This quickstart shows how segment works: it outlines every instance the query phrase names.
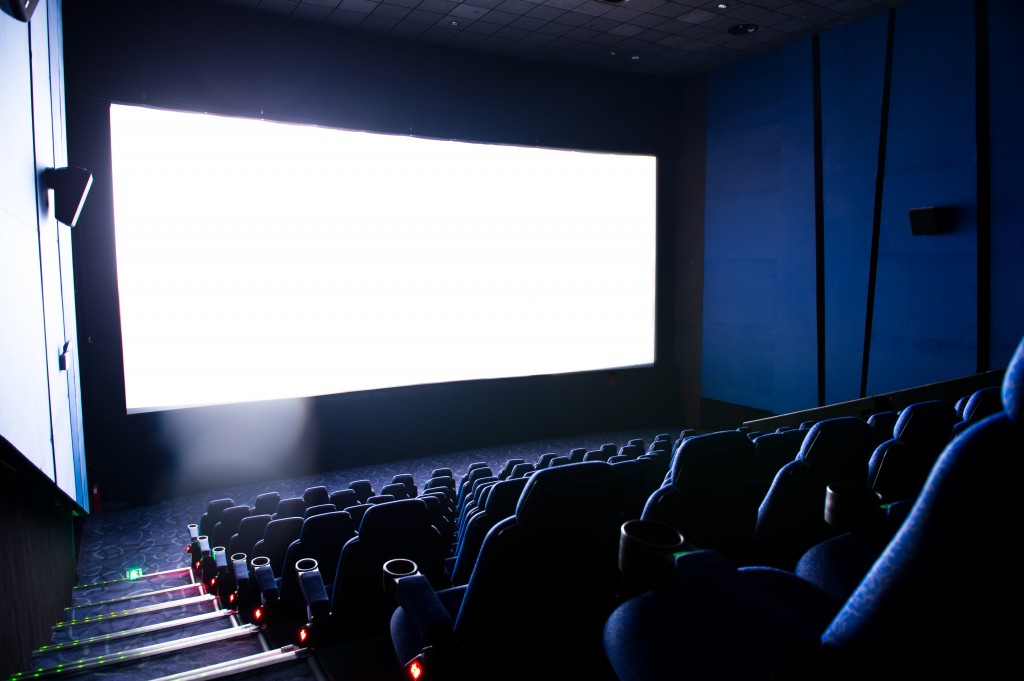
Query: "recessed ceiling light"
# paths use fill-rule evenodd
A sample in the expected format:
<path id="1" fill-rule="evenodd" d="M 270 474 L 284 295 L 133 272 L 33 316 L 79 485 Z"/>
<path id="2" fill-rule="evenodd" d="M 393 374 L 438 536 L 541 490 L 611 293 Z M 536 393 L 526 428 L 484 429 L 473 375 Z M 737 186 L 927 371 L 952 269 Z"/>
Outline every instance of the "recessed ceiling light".
<path id="1" fill-rule="evenodd" d="M 640 56 L 638 55 L 633 55 L 629 58 L 633 61 L 638 61 L 640 60 Z"/>
<path id="2" fill-rule="evenodd" d="M 742 24 L 737 24 L 727 29 L 728 33 L 736 36 L 753 34 L 759 30 L 760 26 L 753 23 L 740 23 Z"/>
<path id="3" fill-rule="evenodd" d="M 451 21 L 450 22 L 450 26 L 455 27 L 459 26 L 459 22 L 457 20 L 453 20 Z"/>
<path id="4" fill-rule="evenodd" d="M 728 8 L 728 4 L 723 2 L 717 4 L 717 8 L 720 10 L 724 10 Z"/>

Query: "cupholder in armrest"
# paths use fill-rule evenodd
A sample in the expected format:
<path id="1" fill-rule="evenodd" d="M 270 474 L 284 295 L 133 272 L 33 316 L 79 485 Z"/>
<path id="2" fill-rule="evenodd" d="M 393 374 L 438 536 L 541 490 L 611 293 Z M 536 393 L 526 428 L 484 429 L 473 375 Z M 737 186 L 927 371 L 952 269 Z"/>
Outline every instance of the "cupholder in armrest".
<path id="1" fill-rule="evenodd" d="M 399 558 L 386 561 L 383 566 L 383 588 L 386 594 L 398 603 L 398 595 L 397 582 L 402 578 L 414 575 L 419 574 L 418 565 L 413 561 L 408 559 Z"/>
<path id="2" fill-rule="evenodd" d="M 684 536 L 674 527 L 664 522 L 653 520 L 634 519 L 623 523 L 620 530 L 619 555 L 619 569 L 625 579 L 632 583 L 656 588 L 670 580 L 674 569 L 674 559 L 676 554 L 689 548 Z"/>
<path id="3" fill-rule="evenodd" d="M 826 522 L 839 530 L 857 532 L 873 530 L 881 524 L 885 516 L 885 511 L 881 504 L 881 495 L 866 486 L 852 483 L 835 483 L 827 487 L 824 516 Z"/>

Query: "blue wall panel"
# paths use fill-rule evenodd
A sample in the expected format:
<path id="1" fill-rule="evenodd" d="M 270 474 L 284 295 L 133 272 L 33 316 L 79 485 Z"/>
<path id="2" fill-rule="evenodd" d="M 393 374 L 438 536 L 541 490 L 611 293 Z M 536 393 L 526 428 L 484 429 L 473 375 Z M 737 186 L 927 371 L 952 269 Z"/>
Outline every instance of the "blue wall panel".
<path id="1" fill-rule="evenodd" d="M 1021 200 L 1021 177 L 1024 158 L 1024 90 L 1021 86 L 1021 73 L 1024 68 L 1024 43 L 1018 34 L 1019 27 L 1024 23 L 1024 4 L 1017 0 L 989 0 L 991 163 L 991 215 L 992 219 L 991 246 L 991 300 L 992 304 L 990 358 L 991 369 L 1006 367 L 1024 333 L 1024 277 L 1021 272 L 1024 261 L 1024 204 Z"/>
<path id="2" fill-rule="evenodd" d="M 977 291 L 976 160 L 974 105 L 974 28 L 972 4 L 956 0 L 937 0 L 927 3 L 908 3 L 897 8 L 889 132 L 874 318 L 867 394 L 875 394 L 975 373 L 976 365 Z M 952 232 L 935 236 L 912 236 L 907 210 L 925 206 L 953 206 L 958 213 Z"/>
<path id="3" fill-rule="evenodd" d="M 861 21 L 821 34 L 822 155 L 823 159 L 825 316 L 826 403 L 834 403 L 859 398 L 869 273 L 870 250 L 886 45 L 887 13 L 883 12 Z"/>
<path id="4" fill-rule="evenodd" d="M 816 386 L 814 301 L 813 146 L 811 119 L 810 40 L 804 40 L 767 56 L 720 71 L 708 80 L 707 155 L 702 361 L 702 396 L 773 411 L 814 407 Z"/>

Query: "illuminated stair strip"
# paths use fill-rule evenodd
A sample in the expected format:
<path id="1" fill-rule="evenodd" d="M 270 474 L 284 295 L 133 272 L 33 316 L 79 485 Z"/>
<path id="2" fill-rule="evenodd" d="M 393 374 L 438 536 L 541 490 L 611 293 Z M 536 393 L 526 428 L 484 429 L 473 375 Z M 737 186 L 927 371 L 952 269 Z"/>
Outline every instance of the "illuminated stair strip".
<path id="1" fill-rule="evenodd" d="M 102 656 L 95 657 L 47 668 L 41 668 L 15 674 L 10 681 L 32 678 L 47 678 L 55 676 L 67 676 L 92 670 L 101 667 L 105 668 L 149 657 L 216 642 L 254 635 L 260 631 L 256 625 L 247 625 L 221 631 L 207 633 Z"/>
<path id="2" fill-rule="evenodd" d="M 34 652 L 39 653 L 46 653 L 71 649 L 103 642 L 189 625 L 231 616 L 235 614 L 233 610 L 217 610 L 211 612 L 134 628 L 61 643 L 44 645 Z"/>
<path id="3" fill-rule="evenodd" d="M 204 681 L 234 675 L 259 669 L 282 663 L 305 658 L 309 655 L 309 649 L 290 645 L 281 648 L 213 665 L 154 679 L 153 681 Z"/>
<path id="4" fill-rule="evenodd" d="M 71 610 L 79 608 L 108 605 L 112 604 L 150 596 L 165 594 L 196 588 L 203 586 L 201 582 L 194 582 L 194 583 L 157 590 L 128 595 L 110 599 L 67 606 L 65 610 Z"/>
<path id="5" fill-rule="evenodd" d="M 191 573 L 191 568 L 187 566 L 185 567 L 172 569 L 154 573 L 144 574 L 132 579 L 126 578 L 98 582 L 82 585 L 73 586 L 73 590 L 81 590 L 114 584 L 129 582 L 133 582 L 154 577 Z"/>
<path id="6" fill-rule="evenodd" d="M 189 605 L 216 601 L 216 596 L 208 594 L 139 607 L 131 609 L 59 622 L 53 626 L 54 631 L 72 626 L 113 620 L 125 617 Z"/>

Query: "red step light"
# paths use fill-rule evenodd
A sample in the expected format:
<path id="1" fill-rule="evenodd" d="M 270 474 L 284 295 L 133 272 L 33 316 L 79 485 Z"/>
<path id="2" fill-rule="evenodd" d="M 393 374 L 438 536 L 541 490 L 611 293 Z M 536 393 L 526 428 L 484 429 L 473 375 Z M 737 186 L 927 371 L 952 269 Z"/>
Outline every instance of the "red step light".
<path id="1" fill-rule="evenodd" d="M 423 673 L 423 668 L 418 660 L 415 660 L 408 665 L 408 669 L 410 676 L 414 681 L 418 681 L 421 677 Z"/>
<path id="2" fill-rule="evenodd" d="M 254 618 L 257 622 L 258 621 L 262 618 L 263 614 L 263 612 L 261 608 L 256 608 L 254 612 Z"/>
<path id="3" fill-rule="evenodd" d="M 300 643 L 305 643 L 308 637 L 308 631 L 306 627 L 302 627 L 299 631 L 298 637 Z"/>

